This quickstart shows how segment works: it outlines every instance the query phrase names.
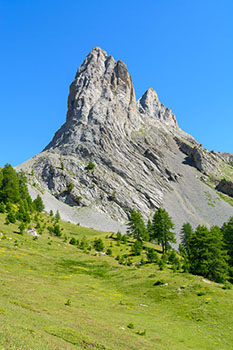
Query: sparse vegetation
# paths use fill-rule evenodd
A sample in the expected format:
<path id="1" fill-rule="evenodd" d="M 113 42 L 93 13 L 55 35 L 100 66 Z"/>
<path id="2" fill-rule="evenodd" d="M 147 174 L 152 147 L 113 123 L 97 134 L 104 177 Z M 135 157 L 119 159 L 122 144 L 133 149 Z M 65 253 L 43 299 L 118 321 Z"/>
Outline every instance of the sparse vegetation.
<path id="1" fill-rule="evenodd" d="M 91 161 L 90 160 L 87 166 L 87 171 L 91 171 L 94 170 L 95 166 L 95 164 Z"/>
<path id="2" fill-rule="evenodd" d="M 200 226 L 194 231 L 188 223 L 183 225 L 180 254 L 170 248 L 172 223 L 165 220 L 169 234 L 161 237 L 154 220 L 146 225 L 140 212 L 132 211 L 129 222 L 129 235 L 104 233 L 62 221 L 59 212 L 47 214 L 43 212 L 43 202 L 39 196 L 32 202 L 25 186 L 25 178 L 12 176 L 19 185 L 18 197 L 9 192 L 0 202 L 0 245 L 1 267 L 0 319 L 2 327 L 0 331 L 0 346 L 4 349 L 31 348 L 37 350 L 54 348 L 83 349 L 91 346 L 98 349 L 153 349 L 158 348 L 175 350 L 178 346 L 180 350 L 204 348 L 210 350 L 217 348 L 231 349 L 232 335 L 227 326 L 232 320 L 231 306 L 232 294 L 231 284 L 232 278 L 232 217 L 220 230 L 217 226 L 210 229 Z M 0 170 L 0 189 L 3 189 L 3 174 Z M 223 284 L 218 284 L 204 280 L 202 276 Z M 201 321 L 205 333 L 200 333 L 199 327 Z M 5 174 L 14 174 L 9 166 Z M 166 225 L 160 225 L 160 234 Z M 200 276 L 192 275 L 186 272 L 191 272 Z M 8 193 L 8 189 L 0 193 Z"/>

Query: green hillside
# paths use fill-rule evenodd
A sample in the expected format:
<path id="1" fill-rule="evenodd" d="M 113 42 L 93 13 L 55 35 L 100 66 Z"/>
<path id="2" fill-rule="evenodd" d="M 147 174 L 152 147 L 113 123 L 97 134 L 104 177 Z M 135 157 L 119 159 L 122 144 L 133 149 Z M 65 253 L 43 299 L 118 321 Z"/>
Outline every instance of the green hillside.
<path id="1" fill-rule="evenodd" d="M 233 301 L 233 290 L 225 289 L 223 285 L 208 281 L 200 277 L 173 271 L 169 265 L 162 271 L 157 264 L 145 264 L 139 267 L 135 265 L 121 265 L 116 258 L 120 259 L 126 252 L 130 252 L 132 242 L 125 243 L 116 239 L 116 234 L 112 235 L 70 224 L 61 222 L 62 229 L 62 237 L 51 236 L 47 230 L 36 240 L 26 232 L 20 236 L 18 226 L 14 224 L 4 225 L 6 214 L 0 214 L 0 232 L 4 233 L 0 238 L 0 281 L 1 285 L 0 302 L 0 350 L 18 349 L 109 349 L 116 350 L 127 349 L 168 350 L 197 349 L 201 350 L 232 349 L 233 337 L 232 327 L 233 317 L 232 311 Z M 95 239 L 102 237 L 106 249 L 112 249 L 112 256 L 96 256 L 95 249 L 89 248 Z M 69 243 L 71 237 L 78 239 L 80 243 L 85 235 L 83 250 Z M 53 218 L 40 213 L 40 221 L 47 225 Z M 132 261 L 140 261 L 141 257 L 132 257 Z"/>

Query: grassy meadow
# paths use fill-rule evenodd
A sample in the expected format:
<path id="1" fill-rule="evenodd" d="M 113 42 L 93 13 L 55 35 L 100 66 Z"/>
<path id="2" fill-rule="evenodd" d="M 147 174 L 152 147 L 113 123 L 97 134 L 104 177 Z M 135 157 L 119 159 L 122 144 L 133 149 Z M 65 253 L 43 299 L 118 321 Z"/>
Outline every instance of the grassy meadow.
<path id="1" fill-rule="evenodd" d="M 18 225 L 13 224 L 5 225 L 5 214 L 0 214 L 0 230 L 4 235 L 0 236 L 0 350 L 91 349 L 100 349 L 119 350 L 124 349 L 137 350 L 212 350 L 217 349 L 222 350 L 233 349 L 233 289 L 223 289 L 223 285 L 208 281 L 199 276 L 172 271 L 169 265 L 162 271 L 157 264 L 145 264 L 139 267 L 122 265 L 115 258 L 130 252 L 132 242 L 124 243 L 117 241 L 115 235 L 81 227 L 69 223 L 59 222 L 63 228 L 62 237 L 51 236 L 47 230 L 36 240 L 26 232 L 22 235 L 19 234 Z M 105 250 L 111 248 L 112 256 L 97 256 L 94 249 L 84 251 L 68 242 L 72 236 L 80 240 L 85 236 L 89 242 L 101 237 L 105 245 Z M 40 219 L 46 224 L 53 219 L 43 213 Z M 140 261 L 142 257 L 132 257 L 133 262 Z"/>

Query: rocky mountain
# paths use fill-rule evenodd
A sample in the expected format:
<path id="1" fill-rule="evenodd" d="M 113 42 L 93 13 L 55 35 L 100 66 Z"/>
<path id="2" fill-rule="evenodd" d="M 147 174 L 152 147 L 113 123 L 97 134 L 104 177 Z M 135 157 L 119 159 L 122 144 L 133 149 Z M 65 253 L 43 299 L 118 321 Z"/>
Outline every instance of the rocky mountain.
<path id="1" fill-rule="evenodd" d="M 159 206 L 164 206 L 173 218 L 178 232 L 182 224 L 188 221 L 195 226 L 199 223 L 208 224 L 221 224 L 233 214 L 231 203 L 232 192 L 227 193 L 226 188 L 231 188 L 230 184 L 233 177 L 233 155 L 228 153 L 221 154 L 206 150 L 191 136 L 180 129 L 175 116 L 170 109 L 164 106 L 153 89 L 149 88 L 137 102 L 136 100 L 133 83 L 126 66 L 122 61 L 117 61 L 100 48 L 96 46 L 89 54 L 79 68 L 70 88 L 66 121 L 56 133 L 52 140 L 41 153 L 17 167 L 26 171 L 32 187 L 65 203 L 76 208 L 76 213 L 88 209 L 89 216 L 91 212 L 100 213 L 100 228 L 103 216 L 124 224 L 132 208 L 139 209 L 145 217 L 150 216 Z M 225 177 L 224 189 L 221 193 L 221 181 Z"/>

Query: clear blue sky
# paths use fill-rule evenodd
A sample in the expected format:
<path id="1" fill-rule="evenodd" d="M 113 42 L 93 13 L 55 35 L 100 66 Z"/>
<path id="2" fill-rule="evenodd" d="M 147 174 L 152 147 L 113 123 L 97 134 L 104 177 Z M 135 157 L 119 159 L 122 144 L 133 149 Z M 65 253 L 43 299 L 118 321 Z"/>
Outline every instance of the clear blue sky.
<path id="1" fill-rule="evenodd" d="M 0 154 L 0 167 L 8 162 L 14 165 L 21 163 L 39 152 L 49 143 L 55 132 L 65 122 L 68 88 L 75 75 L 77 69 L 94 46 L 100 46 L 115 58 L 123 60 L 127 65 L 135 87 L 137 98 L 141 96 L 147 88 L 152 87 L 156 90 L 161 101 L 175 113 L 180 127 L 191 134 L 209 150 L 233 152 L 233 0 L 114 0 L 0 0 L 0 45 L 1 49 L 0 62 L 0 111 L 1 119 Z"/>

